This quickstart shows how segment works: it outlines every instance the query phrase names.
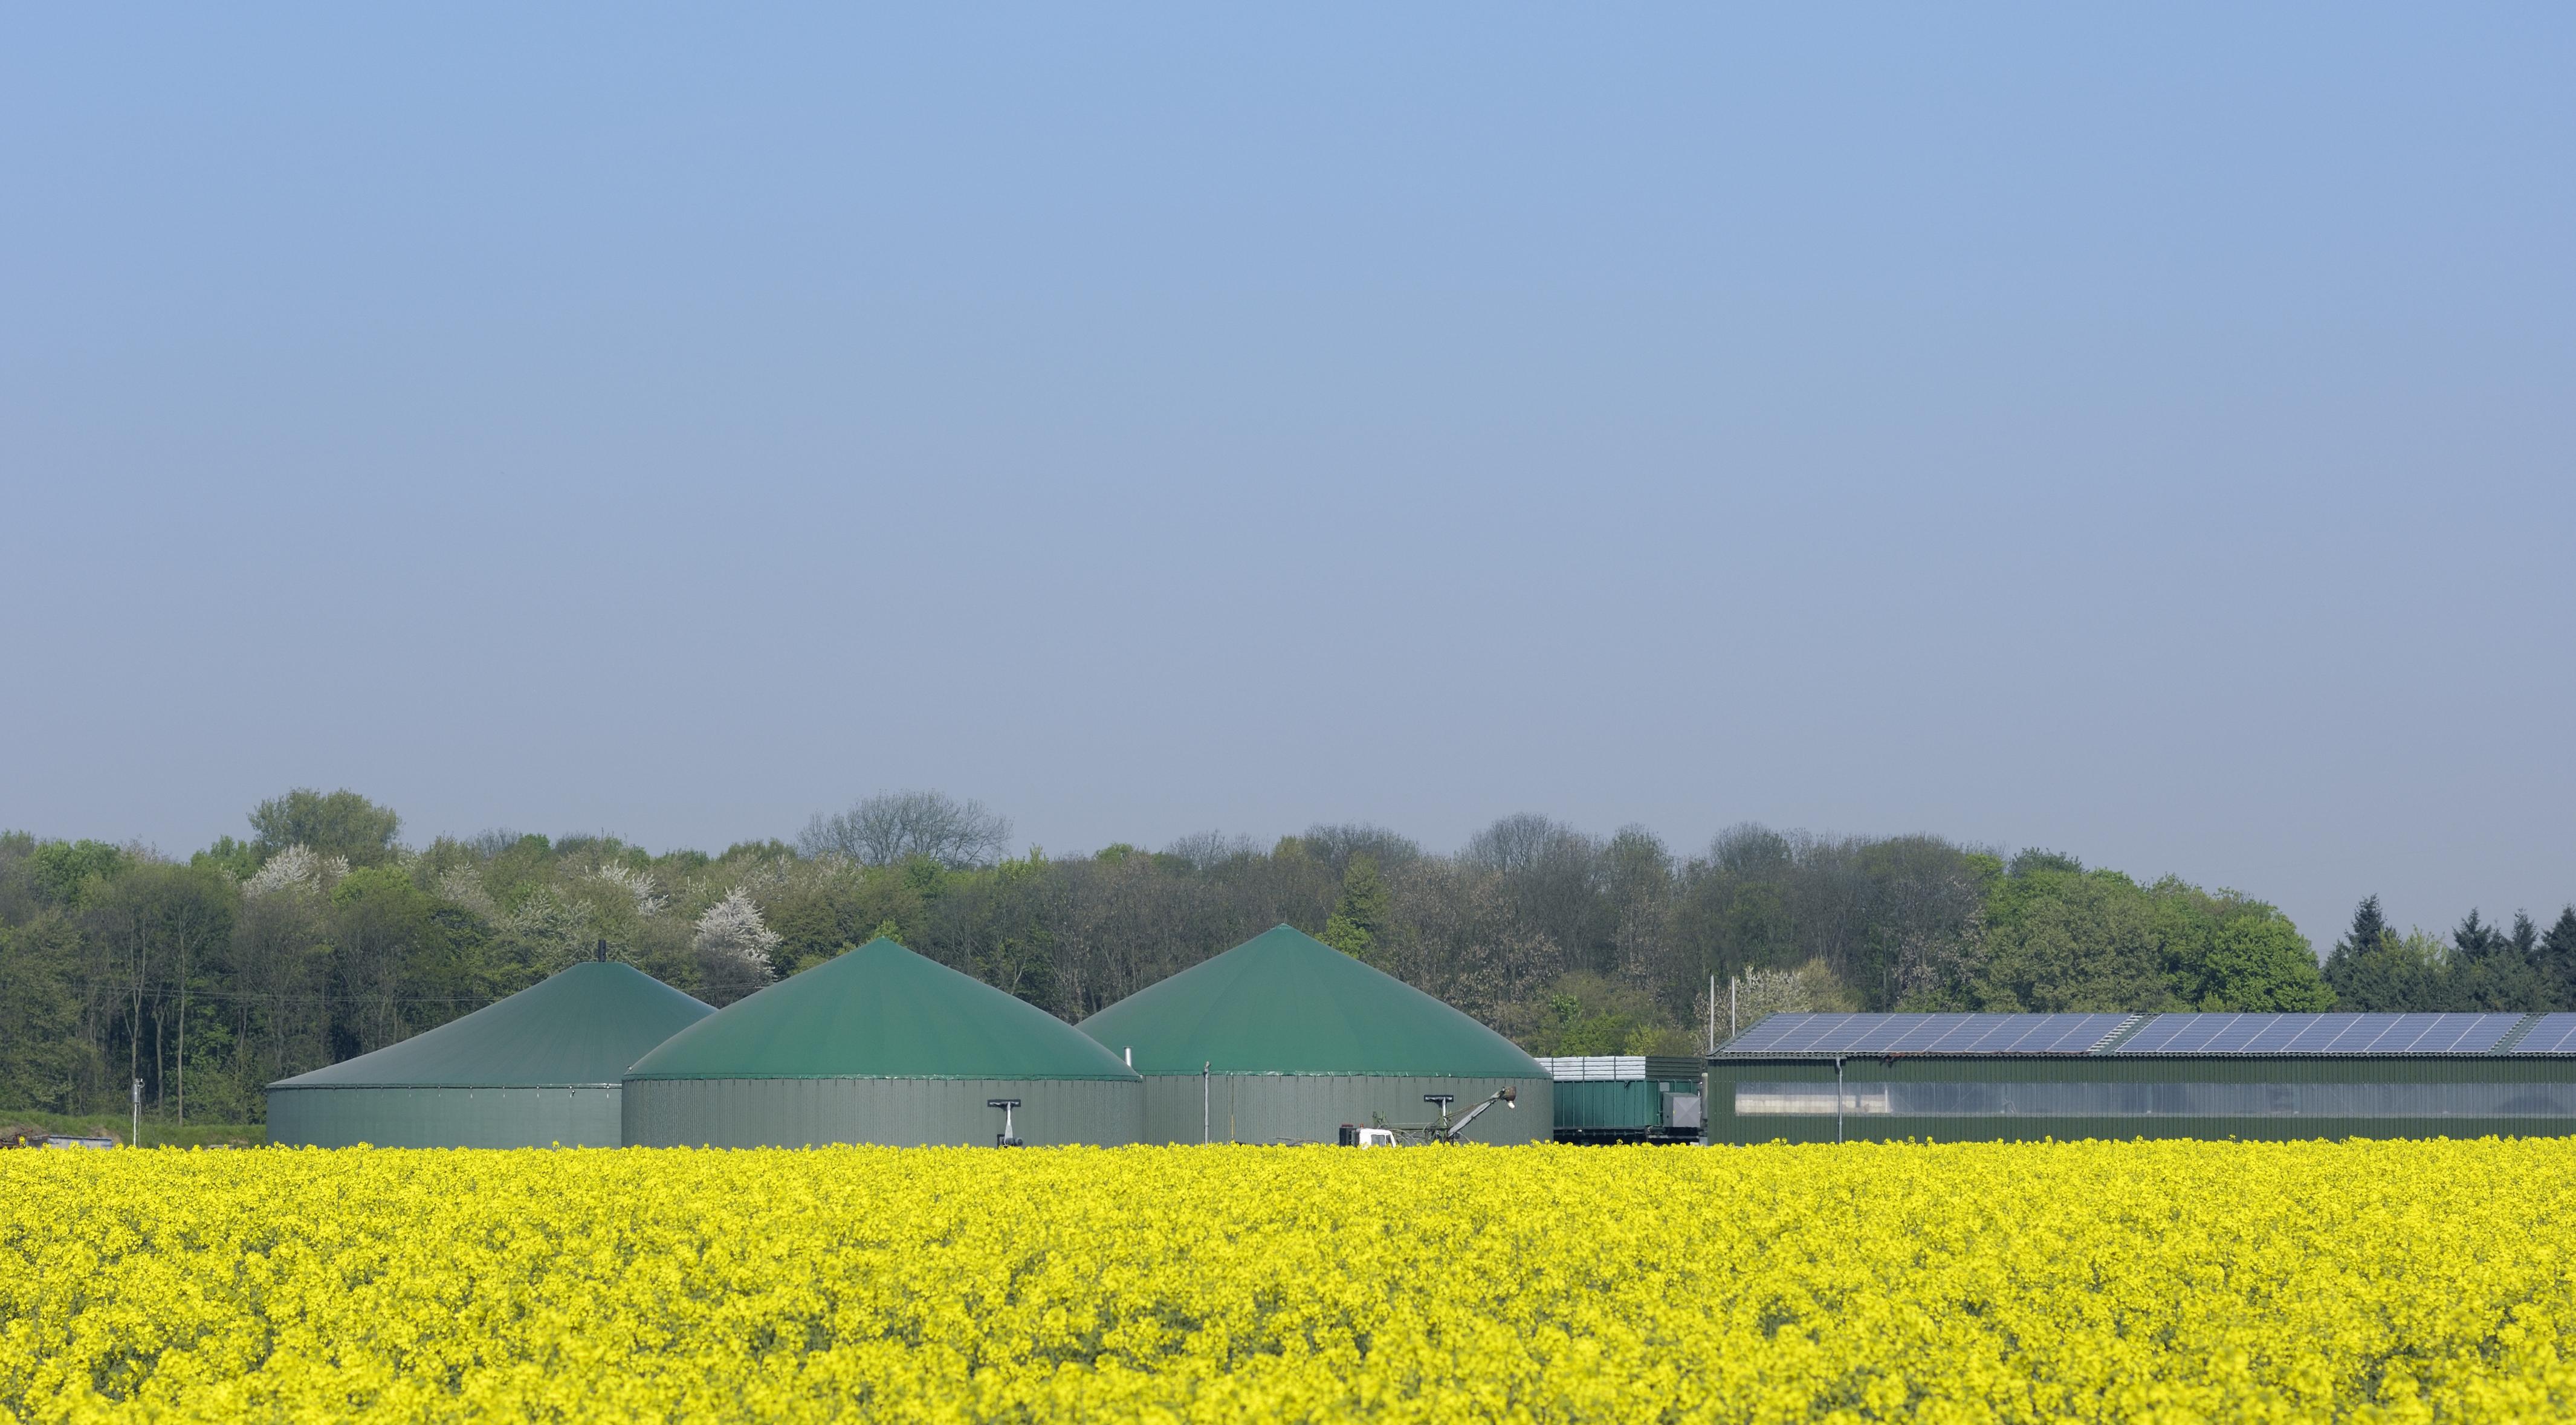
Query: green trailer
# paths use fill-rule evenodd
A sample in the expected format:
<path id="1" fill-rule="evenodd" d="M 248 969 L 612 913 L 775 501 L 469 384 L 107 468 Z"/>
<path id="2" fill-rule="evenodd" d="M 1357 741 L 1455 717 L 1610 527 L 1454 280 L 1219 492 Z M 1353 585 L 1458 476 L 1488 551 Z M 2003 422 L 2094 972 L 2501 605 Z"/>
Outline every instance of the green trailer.
<path id="1" fill-rule="evenodd" d="M 1694 1143 L 1702 1140 L 1705 1064 L 1701 1059 L 1681 1056 L 1562 1056 L 1538 1058 L 1553 1080 L 1555 1141 L 1574 1143 Z"/>

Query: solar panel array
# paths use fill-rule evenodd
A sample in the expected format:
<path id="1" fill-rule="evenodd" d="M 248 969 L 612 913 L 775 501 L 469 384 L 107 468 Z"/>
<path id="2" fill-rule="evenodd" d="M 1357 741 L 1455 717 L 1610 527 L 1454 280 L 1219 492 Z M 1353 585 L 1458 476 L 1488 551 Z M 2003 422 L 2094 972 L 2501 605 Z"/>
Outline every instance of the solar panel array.
<path id="1" fill-rule="evenodd" d="M 2576 1013 L 2335 1013 L 2317 1014 L 2167 1013 L 2161 1014 L 1783 1013 L 1769 1015 L 1718 1051 L 1725 1055 L 2079 1055 L 2104 1052 L 2125 1055 L 2203 1055 L 2576 1054 Z M 2529 1032 L 2513 1036 L 2528 1018 Z"/>
<path id="2" fill-rule="evenodd" d="M 2136 1016 L 2116 1013 L 2066 1014 L 1888 1013 L 1871 1014 L 1780 1013 L 1768 1016 L 1721 1049 L 1726 1054 L 2084 1054 L 2099 1047 Z"/>
<path id="3" fill-rule="evenodd" d="M 2525 1017 L 2517 1014 L 2417 1013 L 2252 1014 L 2180 1013 L 2158 1015 L 2112 1052 L 2124 1055 L 2185 1054 L 2470 1054 L 2490 1052 Z"/>
<path id="4" fill-rule="evenodd" d="M 2576 1054 L 2576 1013 L 2557 1012 L 2540 1015 L 2536 1024 L 2510 1052 L 2537 1054 Z"/>

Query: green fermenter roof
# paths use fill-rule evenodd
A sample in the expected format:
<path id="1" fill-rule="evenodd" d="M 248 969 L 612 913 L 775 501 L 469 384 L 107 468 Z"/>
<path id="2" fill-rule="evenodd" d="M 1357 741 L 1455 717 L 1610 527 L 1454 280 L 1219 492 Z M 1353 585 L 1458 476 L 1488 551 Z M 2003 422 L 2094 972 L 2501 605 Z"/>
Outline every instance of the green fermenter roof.
<path id="1" fill-rule="evenodd" d="M 1074 1028 L 1023 1001 L 881 937 L 713 1013 L 635 1063 L 627 1079 L 865 1078 L 870 1079 L 1137 1079 L 1119 1059 Z"/>
<path id="2" fill-rule="evenodd" d="M 1082 1021 L 1081 1029 L 1114 1053 L 1132 1049 L 1136 1069 L 1147 1074 L 1246 1073 L 1548 1078 L 1548 1071 L 1508 1040 L 1459 1010 L 1291 927 L 1282 925 L 1190 969 L 1148 987 Z"/>
<path id="3" fill-rule="evenodd" d="M 270 1088 L 545 1087 L 618 1084 L 626 1068 L 668 1037 L 714 1013 L 711 1007 L 621 962 L 592 961 L 577 964 L 517 994 L 397 1044 L 331 1066 L 271 1084 Z"/>

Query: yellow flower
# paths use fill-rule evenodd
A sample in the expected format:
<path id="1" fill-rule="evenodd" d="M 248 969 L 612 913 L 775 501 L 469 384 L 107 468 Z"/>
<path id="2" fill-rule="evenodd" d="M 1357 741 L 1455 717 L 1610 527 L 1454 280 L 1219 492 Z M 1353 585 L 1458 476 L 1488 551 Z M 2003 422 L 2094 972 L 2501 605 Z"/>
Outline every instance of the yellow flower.
<path id="1" fill-rule="evenodd" d="M 1165 1421 L 2209 1421 L 2545 1419 L 2575 1412 L 2576 1141 L 2111 1143 L 1652 1149 L 1141 1148 L 1096 1150 L 18 1152 L 0 1156 L 0 1419 Z"/>

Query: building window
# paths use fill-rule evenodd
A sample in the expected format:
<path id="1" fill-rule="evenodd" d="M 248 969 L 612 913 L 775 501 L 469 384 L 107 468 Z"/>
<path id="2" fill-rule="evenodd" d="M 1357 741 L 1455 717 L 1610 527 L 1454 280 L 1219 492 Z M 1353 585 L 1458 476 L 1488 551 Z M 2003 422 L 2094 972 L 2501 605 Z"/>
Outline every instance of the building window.
<path id="1" fill-rule="evenodd" d="M 2299 1083 L 1932 1082 L 1846 1085 L 1838 1108 L 1842 1114 L 1941 1117 L 2069 1117 L 2576 1118 L 2576 1084 L 2456 1083 L 2367 1084 Z M 1837 1113 L 1835 1086 L 1810 1082 L 1742 1082 L 1734 1087 L 1734 1112 L 1739 1116 L 1830 1116 Z"/>

